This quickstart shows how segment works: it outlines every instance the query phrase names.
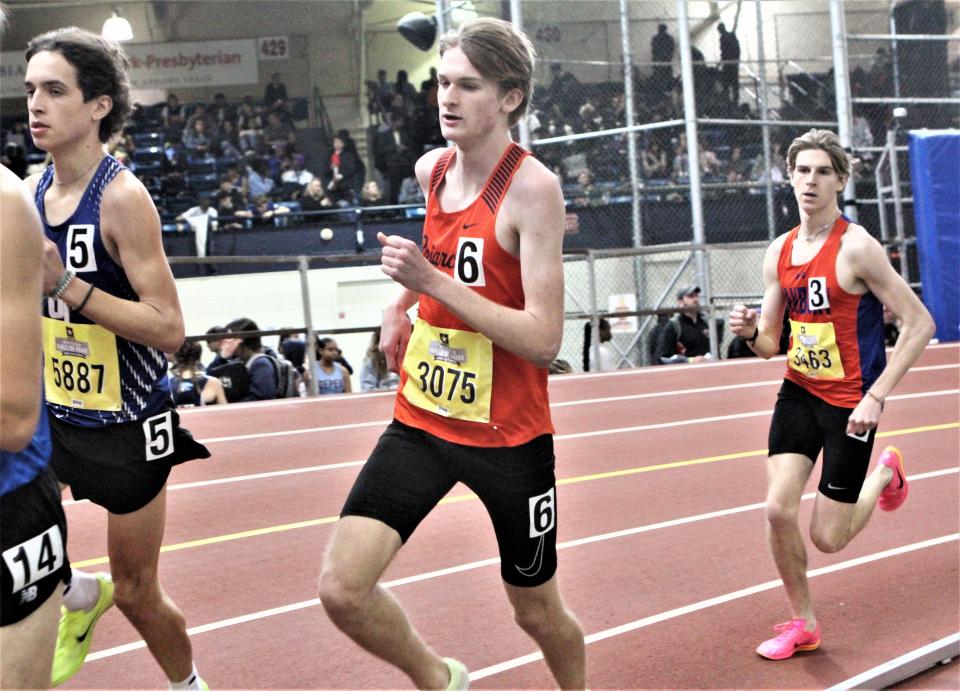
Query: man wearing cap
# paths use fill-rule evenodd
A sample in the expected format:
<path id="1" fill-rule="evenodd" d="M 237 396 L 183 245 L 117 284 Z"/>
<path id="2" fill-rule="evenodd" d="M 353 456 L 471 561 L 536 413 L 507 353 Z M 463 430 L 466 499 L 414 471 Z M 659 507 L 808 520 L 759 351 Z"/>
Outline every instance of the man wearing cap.
<path id="1" fill-rule="evenodd" d="M 711 357 L 708 323 L 699 312 L 680 311 L 664 324 L 657 337 L 654 364 L 673 364 L 687 362 L 700 362 Z M 678 289 L 676 296 L 680 310 L 700 309 L 700 287 L 693 285 L 689 285 Z"/>

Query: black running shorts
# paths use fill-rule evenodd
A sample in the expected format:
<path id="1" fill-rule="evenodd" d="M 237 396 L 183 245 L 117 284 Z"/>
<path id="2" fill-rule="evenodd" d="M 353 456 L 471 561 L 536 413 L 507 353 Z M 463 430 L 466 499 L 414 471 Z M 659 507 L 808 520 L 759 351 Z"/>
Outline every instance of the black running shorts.
<path id="1" fill-rule="evenodd" d="M 60 482 L 69 485 L 74 499 L 86 498 L 116 514 L 130 513 L 143 507 L 155 498 L 166 482 L 172 466 L 194 459 L 210 457 L 210 452 L 202 445 L 195 441 L 189 431 L 179 426 L 179 416 L 171 402 L 169 406 L 150 417 L 138 421 L 100 427 L 83 427 L 63 422 L 49 415 L 52 444 L 51 466 Z"/>
<path id="2" fill-rule="evenodd" d="M 51 469 L 47 466 L 30 482 L 0 497 L 0 548 L 2 552 L 2 565 L 0 569 L 0 625 L 7 626 L 25 619 L 38 609 L 53 595 L 60 596 L 62 586 L 69 581 L 71 571 L 66 549 L 67 539 L 66 521 L 62 507 L 59 485 Z"/>
<path id="3" fill-rule="evenodd" d="M 388 426 L 359 475 L 345 503 L 341 516 L 355 515 L 378 519 L 398 532 L 405 543 L 419 524 L 457 482 L 462 482 L 481 499 L 492 521 L 499 547 L 502 579 L 509 584 L 522 587 L 538 586 L 550 580 L 556 571 L 556 541 L 557 509 L 552 435 L 543 435 L 516 447 L 472 447 L 449 442 L 395 420 Z"/>
<path id="4" fill-rule="evenodd" d="M 856 503 L 866 476 L 877 429 L 870 430 L 863 438 L 846 434 L 848 419 L 853 409 L 832 406 L 792 381 L 784 380 L 775 407 L 768 440 L 769 455 L 792 453 L 804 455 L 814 463 L 823 449 L 823 468 L 818 489 L 821 494 L 842 503 Z"/>

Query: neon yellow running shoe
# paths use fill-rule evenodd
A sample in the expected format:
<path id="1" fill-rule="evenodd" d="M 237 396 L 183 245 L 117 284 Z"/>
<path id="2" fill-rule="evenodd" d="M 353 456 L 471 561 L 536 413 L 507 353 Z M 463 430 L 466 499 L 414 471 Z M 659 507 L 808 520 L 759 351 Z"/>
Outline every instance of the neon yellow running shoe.
<path id="1" fill-rule="evenodd" d="M 450 691 L 465 690 L 469 688 L 469 674 L 465 665 L 457 660 L 450 658 L 442 658 L 447 666 L 450 673 L 450 680 L 446 689 Z"/>
<path id="2" fill-rule="evenodd" d="M 93 636 L 93 629 L 97 621 L 113 604 L 114 585 L 109 574 L 101 572 L 95 575 L 99 583 L 99 597 L 93 608 L 87 611 L 83 610 L 71 611 L 61 605 L 61 615 L 51 677 L 51 686 L 58 686 L 76 674 L 82 666 L 90 648 Z"/>

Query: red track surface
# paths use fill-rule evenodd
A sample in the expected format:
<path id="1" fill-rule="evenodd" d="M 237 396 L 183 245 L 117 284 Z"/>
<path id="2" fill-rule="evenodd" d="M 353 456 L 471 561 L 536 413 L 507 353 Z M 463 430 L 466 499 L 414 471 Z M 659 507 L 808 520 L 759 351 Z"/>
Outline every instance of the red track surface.
<path id="1" fill-rule="evenodd" d="M 752 650 L 789 611 L 764 539 L 765 447 L 769 418 L 784 366 L 782 359 L 655 368 L 551 379 L 559 488 L 560 579 L 565 598 L 588 636 L 588 684 L 593 688 L 824 688 L 959 630 L 960 582 L 958 551 L 958 347 L 930 347 L 894 393 L 883 416 L 877 448 L 895 442 L 904 453 L 912 483 L 909 501 L 896 513 L 876 512 L 866 530 L 839 555 L 810 551 L 811 584 L 823 629 L 823 648 L 779 663 L 761 660 Z M 171 477 L 161 582 L 187 616 L 199 670 L 213 688 L 406 688 L 406 677 L 363 652 L 333 627 L 314 598 L 321 555 L 348 489 L 392 411 L 392 395 L 355 395 L 184 411 L 184 423 L 211 448 L 213 458 L 178 467 Z M 475 676 L 473 688 L 543 688 L 553 683 L 543 661 L 520 659 L 538 649 L 514 624 L 500 583 L 495 540 L 480 502 L 459 485 L 423 524 L 384 576 L 427 641 L 443 654 L 463 659 Z M 67 687 L 165 687 L 163 675 L 121 613 L 113 610 L 99 623 L 89 661 Z M 75 565 L 88 570 L 107 569 L 104 511 L 86 502 L 68 503 L 70 555 Z M 904 684 L 912 688 L 959 688 L 956 663 Z M 808 522 L 813 501 L 803 502 L 803 522 Z M 817 469 L 807 491 L 816 491 Z"/>

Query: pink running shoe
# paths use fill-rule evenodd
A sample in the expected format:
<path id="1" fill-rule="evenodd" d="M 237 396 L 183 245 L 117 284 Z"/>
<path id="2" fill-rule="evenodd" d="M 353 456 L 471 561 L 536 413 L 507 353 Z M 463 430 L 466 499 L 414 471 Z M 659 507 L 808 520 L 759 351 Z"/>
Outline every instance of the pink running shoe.
<path id="1" fill-rule="evenodd" d="M 779 635 L 762 643 L 756 650 L 759 655 L 765 658 L 773 660 L 780 660 L 789 658 L 797 651 L 811 651 L 817 649 L 820 645 L 820 627 L 819 622 L 813 632 L 804 631 L 806 623 L 804 619 L 795 619 L 777 625 L 773 628 Z"/>
<path id="2" fill-rule="evenodd" d="M 878 500 L 878 505 L 881 510 L 890 511 L 898 509 L 904 502 L 907 497 L 909 486 L 903 464 L 902 453 L 895 447 L 889 446 L 884 449 L 879 458 L 879 463 L 890 467 L 893 472 L 893 476 L 891 480 L 882 492 Z"/>

